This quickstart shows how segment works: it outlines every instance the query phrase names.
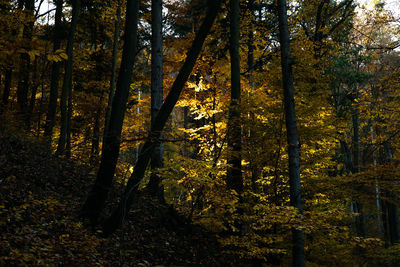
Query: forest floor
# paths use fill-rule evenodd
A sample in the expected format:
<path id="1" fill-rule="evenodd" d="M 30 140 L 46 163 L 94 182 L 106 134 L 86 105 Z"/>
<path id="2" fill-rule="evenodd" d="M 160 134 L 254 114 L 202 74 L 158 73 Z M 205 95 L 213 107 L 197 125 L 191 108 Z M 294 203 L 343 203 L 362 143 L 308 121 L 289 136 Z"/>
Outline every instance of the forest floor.
<path id="1" fill-rule="evenodd" d="M 78 212 L 94 179 L 93 170 L 82 164 L 53 156 L 43 143 L 36 138 L 21 134 L 12 133 L 0 129 L 0 266 L 121 266 L 233 266 L 242 265 L 235 256 L 226 254 L 219 245 L 215 234 L 207 232 L 197 226 L 181 224 L 178 217 L 176 221 L 170 216 L 165 216 L 168 207 L 141 193 L 131 210 L 124 228 L 108 239 L 101 238 L 98 230 L 89 228 L 77 219 Z M 111 206 L 115 206 L 118 198 L 116 189 L 111 197 Z"/>

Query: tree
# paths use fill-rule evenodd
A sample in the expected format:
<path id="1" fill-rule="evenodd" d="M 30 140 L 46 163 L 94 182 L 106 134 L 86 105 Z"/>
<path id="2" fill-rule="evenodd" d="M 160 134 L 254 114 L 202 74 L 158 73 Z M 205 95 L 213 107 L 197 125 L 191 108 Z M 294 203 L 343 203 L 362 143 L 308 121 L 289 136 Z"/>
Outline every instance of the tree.
<path id="1" fill-rule="evenodd" d="M 59 82 L 59 77 L 61 65 L 61 61 L 56 61 L 52 63 L 49 102 L 47 111 L 45 129 L 44 136 L 48 137 L 51 141 L 54 126 L 55 124 L 55 119 L 57 107 L 58 92 Z M 56 10 L 54 22 L 54 26 L 52 35 L 53 39 L 53 53 L 60 49 L 61 45 L 62 33 L 62 16 L 63 0 L 55 0 Z"/>
<path id="2" fill-rule="evenodd" d="M 70 132 L 70 119 L 72 112 L 72 82 L 73 60 L 73 52 L 74 40 L 75 32 L 81 4 L 81 0 L 72 0 L 72 15 L 70 28 L 68 36 L 67 46 L 66 53 L 68 57 L 67 61 L 65 63 L 65 70 L 62 88 L 61 93 L 60 103 L 61 115 L 61 126 L 57 149 L 56 154 L 59 155 L 65 152 L 70 153 L 70 142 L 69 138 Z"/>
<path id="3" fill-rule="evenodd" d="M 109 126 L 110 119 L 111 113 L 111 109 L 115 92 L 115 86 L 117 66 L 117 57 L 119 38 L 120 25 L 121 15 L 121 0 L 118 0 L 117 5 L 117 10 L 115 20 L 113 40 L 112 59 L 111 75 L 109 93 L 108 98 L 108 102 L 106 111 L 104 128 L 103 135 L 103 140 L 105 140 L 107 135 L 107 130 Z M 104 143 L 103 141 L 103 145 L 102 149 L 104 149 Z"/>
<path id="4" fill-rule="evenodd" d="M 151 23 L 152 27 L 151 52 L 151 123 L 153 123 L 163 103 L 163 65 L 162 36 L 162 0 L 152 0 L 152 19 Z M 153 195 L 158 195 L 163 202 L 163 187 L 160 187 L 160 182 L 161 180 L 158 174 L 156 173 L 157 169 L 163 167 L 163 145 L 159 139 L 159 143 L 155 145 L 154 151 L 151 157 L 151 167 L 153 171 L 147 186 L 150 191 Z"/>
<path id="5" fill-rule="evenodd" d="M 164 127 L 175 105 L 179 98 L 183 88 L 189 77 L 200 53 L 206 38 L 218 14 L 222 1 L 214 1 L 208 0 L 208 6 L 207 13 L 197 33 L 183 65 L 180 70 L 174 82 L 166 99 L 160 109 L 151 126 L 151 130 L 145 143 L 140 150 L 139 157 L 118 206 L 106 221 L 104 227 L 104 235 L 109 235 L 115 232 L 117 228 L 123 224 L 133 200 L 134 195 L 144 175 L 146 169 L 156 145 L 158 143 Z"/>
<path id="6" fill-rule="evenodd" d="M 24 19 L 26 23 L 24 24 L 23 31 L 23 38 L 25 53 L 21 54 L 20 68 L 19 71 L 19 79 L 17 91 L 17 101 L 19 105 L 21 112 L 23 115 L 25 120 L 27 120 L 29 115 L 28 113 L 28 103 L 27 105 L 30 82 L 30 68 L 31 64 L 30 59 L 28 52 L 31 49 L 33 32 L 34 20 L 34 0 L 20 0 L 19 4 L 25 6 L 25 15 Z"/>
<path id="7" fill-rule="evenodd" d="M 230 41 L 229 46 L 231 65 L 231 98 L 229 110 L 228 133 L 228 146 L 231 151 L 228 160 L 227 184 L 228 188 L 235 190 L 239 195 L 243 190 L 243 182 L 241 166 L 241 142 L 242 144 L 241 135 L 241 124 L 240 97 L 241 93 L 240 78 L 240 58 L 239 54 L 240 24 L 240 14 L 239 0 L 231 0 L 230 3 L 231 14 L 230 23 Z"/>
<path id="8" fill-rule="evenodd" d="M 107 135 L 103 144 L 103 152 L 101 156 L 101 161 L 95 182 L 81 210 L 81 216 L 89 219 L 94 224 L 96 224 L 99 216 L 105 204 L 112 182 L 119 154 L 120 146 L 120 140 L 122 128 L 131 81 L 131 77 L 137 49 L 137 30 L 139 5 L 140 0 L 134 1 L 127 1 L 126 12 L 125 32 L 122 58 L 115 94 L 112 105 L 109 125 L 107 131 Z"/>
<path id="9" fill-rule="evenodd" d="M 290 51 L 290 40 L 288 27 L 287 14 L 286 0 L 278 0 L 279 37 L 281 46 L 281 56 L 282 78 L 284 94 L 285 117 L 286 121 L 287 139 L 288 146 L 289 164 L 290 204 L 295 207 L 300 213 L 302 212 L 300 174 L 300 169 L 299 146 L 295 109 L 294 88 L 294 80 L 292 70 L 292 61 Z M 292 231 L 293 245 L 293 266 L 305 266 L 305 258 L 303 234 L 301 230 L 293 229 Z"/>

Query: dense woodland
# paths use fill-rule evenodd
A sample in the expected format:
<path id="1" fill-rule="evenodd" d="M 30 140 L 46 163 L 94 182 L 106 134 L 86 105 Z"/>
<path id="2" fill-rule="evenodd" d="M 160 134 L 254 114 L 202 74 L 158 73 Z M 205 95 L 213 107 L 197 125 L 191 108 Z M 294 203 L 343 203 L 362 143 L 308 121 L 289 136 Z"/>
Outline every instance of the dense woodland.
<path id="1" fill-rule="evenodd" d="M 383 0 L 372 1 L 362 4 L 353 0 L 104 0 L 0 0 L 0 266 L 224 266 L 400 266 L 399 172 L 400 152 L 400 13 Z"/>

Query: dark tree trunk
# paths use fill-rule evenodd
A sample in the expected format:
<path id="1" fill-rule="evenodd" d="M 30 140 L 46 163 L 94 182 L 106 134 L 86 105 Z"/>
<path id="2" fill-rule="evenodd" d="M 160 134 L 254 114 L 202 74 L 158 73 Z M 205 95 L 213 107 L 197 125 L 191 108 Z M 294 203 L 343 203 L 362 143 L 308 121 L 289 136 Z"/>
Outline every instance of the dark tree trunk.
<path id="1" fill-rule="evenodd" d="M 113 178 L 118 159 L 120 147 L 120 140 L 122 128 L 131 81 L 131 77 L 137 49 L 137 30 L 139 5 L 140 1 L 127 1 L 126 14 L 126 23 L 124 43 L 122 59 L 116 89 L 115 95 L 113 99 L 109 124 L 103 145 L 103 152 L 101 157 L 101 161 L 96 180 L 81 211 L 81 216 L 88 219 L 94 224 L 96 224 L 100 213 L 103 208 L 112 183 Z"/>
<path id="2" fill-rule="evenodd" d="M 162 33 L 162 0 L 152 0 L 152 37 L 151 44 L 152 48 L 151 61 L 151 121 L 153 122 L 161 107 L 163 102 L 163 72 Z M 163 187 L 160 185 L 161 179 L 157 173 L 157 169 L 163 167 L 163 144 L 159 141 L 155 146 L 155 147 L 151 157 L 151 168 L 153 172 L 150 177 L 150 180 L 147 186 L 150 193 L 154 196 L 158 196 L 161 201 L 164 201 L 163 191 Z"/>
<path id="3" fill-rule="evenodd" d="M 141 148 L 139 157 L 118 207 L 114 211 L 110 217 L 106 221 L 104 227 L 104 235 L 108 236 L 116 231 L 116 229 L 122 225 L 132 203 L 136 191 L 144 175 L 146 169 L 156 145 L 158 143 L 164 127 L 176 103 L 179 99 L 182 90 L 190 75 L 207 36 L 212 26 L 220 8 L 221 4 L 221 0 L 210 0 L 207 13 L 187 55 L 185 62 L 181 68 L 178 75 L 175 80 L 167 97 L 154 120 L 153 120 L 150 133 L 147 140 L 142 148 Z"/>
<path id="4" fill-rule="evenodd" d="M 393 188 L 397 188 L 393 191 L 385 190 L 386 200 L 383 200 L 385 209 L 384 208 L 383 213 L 386 213 L 386 228 L 385 226 L 387 240 L 392 244 L 398 243 L 400 240 L 399 217 L 398 204 L 398 193 L 397 191 L 398 187 L 398 183 L 396 180 L 393 185 Z M 390 141 L 384 142 L 383 154 L 385 158 L 383 163 L 392 163 L 393 159 L 393 154 L 391 146 Z"/>
<path id="5" fill-rule="evenodd" d="M 352 172 L 357 174 L 360 170 L 360 161 L 359 157 L 360 153 L 359 136 L 359 112 L 358 107 L 355 107 L 353 111 L 352 119 L 353 129 L 353 157 Z M 353 207 L 352 208 L 354 212 L 359 213 L 359 215 L 355 217 L 355 226 L 356 234 L 359 236 L 364 236 L 365 234 L 364 223 L 364 217 L 362 211 L 362 204 L 358 201 L 354 201 L 356 202 L 352 203 Z M 362 188 L 358 186 L 356 191 L 362 190 Z"/>
<path id="6" fill-rule="evenodd" d="M 61 66 L 61 62 L 53 62 L 52 65 L 50 87 L 50 93 L 45 126 L 44 136 L 48 137 L 49 140 L 51 140 L 54 126 L 55 124 L 55 119 L 57 107 L 58 92 L 60 71 Z M 55 22 L 53 32 L 53 52 L 59 50 L 61 46 L 62 25 L 61 24 L 62 12 L 63 0 L 56 0 L 55 3 L 56 7 L 55 18 Z"/>
<path id="7" fill-rule="evenodd" d="M 30 59 L 28 54 L 25 53 L 21 55 L 21 60 L 19 72 L 19 79 L 17 89 L 17 102 L 19 106 L 21 113 L 25 116 L 27 112 L 27 105 L 29 86 L 30 63 Z"/>
<path id="8" fill-rule="evenodd" d="M 91 161 L 94 162 L 98 159 L 99 152 L 100 136 L 100 129 L 99 120 L 100 112 L 99 109 L 96 113 L 97 115 L 94 120 L 93 133 L 92 140 L 91 153 L 90 158 L 91 156 Z"/>
<path id="9" fill-rule="evenodd" d="M 287 136 L 289 159 L 289 171 L 290 199 L 291 205 L 295 207 L 300 213 L 302 212 L 301 195 L 300 170 L 299 147 L 295 109 L 294 92 L 294 85 L 292 69 L 292 64 L 290 52 L 290 40 L 288 26 L 286 0 L 278 0 L 278 8 L 279 30 L 281 49 L 281 55 L 282 75 L 284 94 L 284 100 L 286 123 Z M 301 230 L 293 229 L 292 231 L 293 247 L 293 266 L 305 266 L 305 258 L 303 234 Z"/>
<path id="10" fill-rule="evenodd" d="M 63 153 L 66 148 L 67 140 L 67 134 L 70 130 L 70 121 L 69 117 L 72 110 L 67 108 L 67 100 L 68 102 L 68 106 L 72 106 L 71 100 L 72 94 L 72 82 L 73 60 L 73 49 L 75 32 L 79 13 L 80 7 L 80 0 L 74 0 L 72 4 L 72 17 L 70 29 L 68 37 L 67 48 L 67 52 L 68 58 L 65 64 L 65 70 L 62 89 L 61 94 L 60 104 L 61 114 L 61 126 L 57 149 L 56 154 L 59 155 Z M 70 153 L 70 147 L 68 150 Z"/>
<path id="11" fill-rule="evenodd" d="M 388 224 L 388 229 L 390 241 L 391 245 L 399 242 L 399 221 L 398 202 L 398 198 L 397 194 L 390 194 L 389 197 L 391 198 L 391 202 L 387 202 Z"/>
<path id="12" fill-rule="evenodd" d="M 30 128 L 30 125 L 33 114 L 34 109 L 36 102 L 36 96 L 40 78 L 39 77 L 37 67 L 38 63 L 38 59 L 36 58 L 33 64 L 33 75 L 31 87 L 31 94 L 28 111 L 27 118 L 27 127 Z"/>
<path id="13" fill-rule="evenodd" d="M 254 0 L 248 0 L 248 9 L 250 12 L 250 25 L 248 29 L 248 40 L 247 45 L 248 51 L 247 56 L 247 60 L 248 76 L 247 74 L 248 81 L 252 90 L 254 90 L 254 79 L 253 75 L 254 59 L 254 22 L 255 24 L 254 18 L 253 8 L 254 10 Z M 251 179 L 251 183 L 253 192 L 257 192 L 257 184 L 256 182 L 261 174 L 260 169 L 257 163 L 257 160 L 251 159 L 250 158 Z M 248 136 L 251 143 L 255 138 L 256 130 L 255 132 L 251 126 L 248 130 Z M 250 110 L 249 116 L 250 120 L 254 119 L 254 115 Z M 248 96 L 252 95 L 251 91 Z"/>
<path id="14" fill-rule="evenodd" d="M 240 101 L 241 92 L 240 79 L 240 58 L 239 54 L 240 22 L 240 14 L 239 0 L 231 0 L 230 3 L 231 14 L 230 23 L 230 46 L 229 46 L 231 65 L 231 98 L 229 110 L 228 133 L 228 146 L 229 150 L 227 175 L 226 179 L 227 187 L 234 190 L 240 194 L 243 190 L 243 183 L 241 163 L 241 118 Z"/>
<path id="15" fill-rule="evenodd" d="M 189 146 L 188 139 L 188 134 L 186 131 L 184 134 L 184 143 L 183 154 L 185 157 L 189 157 L 189 153 L 188 144 Z M 189 107 L 185 105 L 184 110 L 184 129 L 189 129 Z"/>
<path id="16" fill-rule="evenodd" d="M 34 23 L 33 19 L 34 15 L 34 0 L 24 0 L 25 10 L 25 17 L 30 21 L 26 23 L 23 28 L 23 44 L 24 44 L 23 48 L 27 51 L 21 55 L 21 60 L 19 72 L 19 76 L 20 74 L 17 90 L 17 101 L 19 105 L 20 110 L 26 122 L 26 118 L 28 111 L 28 97 L 30 78 L 29 80 L 30 74 L 30 57 L 27 52 L 31 50 L 31 45 L 33 30 Z"/>
<path id="17" fill-rule="evenodd" d="M 12 74 L 13 72 L 12 67 L 8 67 L 5 72 L 4 83 L 4 87 L 2 101 L 4 105 L 4 106 L 8 104 L 10 94 L 12 78 Z"/>
<path id="18" fill-rule="evenodd" d="M 116 17 L 114 32 L 113 40 L 112 61 L 112 71 L 111 75 L 109 92 L 107 108 L 106 107 L 105 123 L 103 135 L 103 142 L 102 149 L 104 152 L 104 145 L 107 135 L 107 130 L 109 126 L 109 124 L 111 113 L 111 108 L 113 101 L 115 90 L 116 73 L 117 67 L 117 55 L 118 49 L 119 31 L 120 27 L 121 9 L 121 0 L 118 0 L 118 3 Z"/>

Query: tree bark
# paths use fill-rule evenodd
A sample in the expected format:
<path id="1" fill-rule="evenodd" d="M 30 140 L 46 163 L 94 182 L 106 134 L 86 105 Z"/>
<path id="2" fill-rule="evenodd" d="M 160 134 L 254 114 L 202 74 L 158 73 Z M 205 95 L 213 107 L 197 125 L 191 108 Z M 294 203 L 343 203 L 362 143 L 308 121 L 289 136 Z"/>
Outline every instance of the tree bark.
<path id="1" fill-rule="evenodd" d="M 99 109 L 96 113 L 96 117 L 94 119 L 93 133 L 92 138 L 92 142 L 90 158 L 91 162 L 94 163 L 98 158 L 99 152 L 100 134 L 100 128 L 99 121 L 100 111 Z"/>
<path id="2" fill-rule="evenodd" d="M 115 232 L 123 223 L 131 205 L 136 191 L 142 179 L 155 147 L 158 142 L 164 127 L 175 105 L 179 98 L 183 88 L 187 81 L 190 75 L 207 36 L 213 24 L 221 5 L 222 0 L 209 0 L 207 13 L 187 55 L 187 57 L 176 78 L 166 99 L 160 109 L 152 124 L 151 131 L 144 145 L 141 149 L 139 157 L 132 174 L 125 189 L 124 194 L 118 206 L 113 212 L 111 216 L 106 220 L 103 233 L 107 236 Z"/>
<path id="3" fill-rule="evenodd" d="M 8 67 L 5 72 L 4 82 L 4 86 L 3 93 L 2 101 L 5 107 L 8 104 L 11 87 L 12 78 L 12 74 L 13 72 L 12 67 Z"/>
<path id="4" fill-rule="evenodd" d="M 55 119 L 57 107 L 58 92 L 60 71 L 61 66 L 61 62 L 53 62 L 52 65 L 50 87 L 50 93 L 48 107 L 46 117 L 44 136 L 48 137 L 49 141 L 51 141 L 54 127 L 55 123 Z M 55 3 L 56 7 L 55 18 L 53 33 L 53 53 L 60 49 L 61 45 L 62 26 L 61 24 L 62 14 L 63 0 L 56 0 Z"/>
<path id="5" fill-rule="evenodd" d="M 386 196 L 388 200 L 384 200 L 386 209 L 384 212 L 386 212 L 387 228 L 386 226 L 388 241 L 392 244 L 398 243 L 400 240 L 399 217 L 398 204 L 398 194 L 396 189 L 393 193 L 388 190 L 386 190 Z M 393 154 L 391 146 L 390 141 L 384 142 L 384 151 L 385 159 L 386 163 L 391 163 L 393 160 Z M 393 187 L 397 189 L 399 184 L 395 181 Z"/>
<path id="6" fill-rule="evenodd" d="M 151 121 L 153 123 L 163 103 L 163 64 L 162 41 L 163 41 L 162 34 L 162 0 L 152 0 L 152 35 L 151 44 L 152 48 L 151 61 Z M 160 187 L 161 178 L 159 176 L 156 172 L 157 169 L 163 167 L 163 144 L 159 141 L 155 146 L 155 147 L 151 157 L 151 168 L 153 172 L 150 177 L 150 181 L 146 187 L 153 196 L 158 196 L 161 201 L 164 201 L 163 191 L 163 187 Z"/>
<path id="7" fill-rule="evenodd" d="M 109 124 L 111 113 L 111 108 L 113 101 L 115 90 L 116 73 L 117 67 L 117 58 L 119 34 L 120 25 L 121 13 L 121 0 L 118 0 L 117 7 L 116 19 L 115 24 L 113 40 L 112 61 L 112 71 L 111 75 L 109 92 L 105 118 L 105 123 L 103 135 L 103 140 L 102 151 L 104 151 L 104 141 L 106 140 L 107 134 L 107 130 L 109 126 Z"/>
<path id="8" fill-rule="evenodd" d="M 301 195 L 300 170 L 299 147 L 295 109 L 294 94 L 294 81 L 292 69 L 292 64 L 290 52 L 290 40 L 288 26 L 286 0 L 278 0 L 279 38 L 280 36 L 281 52 L 281 57 L 282 75 L 284 94 L 284 100 L 286 123 L 287 136 L 289 159 L 289 171 L 290 199 L 291 205 L 295 207 L 300 213 L 302 212 Z M 305 266 L 305 258 L 303 234 L 301 230 L 294 229 L 292 230 L 293 254 L 293 266 Z"/>
<path id="9" fill-rule="evenodd" d="M 353 110 L 352 120 L 353 128 L 353 165 L 352 171 L 354 175 L 354 173 L 358 173 L 360 170 L 360 161 L 359 156 L 360 152 L 359 137 L 359 111 L 357 105 Z M 364 223 L 364 217 L 362 211 L 362 205 L 363 204 L 358 201 L 356 201 L 352 203 L 352 208 L 354 212 L 359 213 L 359 215 L 355 217 L 355 221 L 356 233 L 359 236 L 364 236 L 365 234 Z M 357 188 L 357 190 L 362 190 L 362 188 Z"/>
<path id="10" fill-rule="evenodd" d="M 81 216 L 90 220 L 92 224 L 96 224 L 100 213 L 104 206 L 109 191 L 111 186 L 119 154 L 121 133 L 131 81 L 131 77 L 137 49 L 137 30 L 139 5 L 140 0 L 134 1 L 127 1 L 126 14 L 126 23 L 122 60 L 114 98 L 113 99 L 109 124 L 103 145 L 103 152 L 101 157 L 101 161 L 96 180 L 81 211 Z"/>
<path id="11" fill-rule="evenodd" d="M 34 21 L 34 0 L 24 0 L 25 12 L 25 18 L 26 22 L 23 28 L 23 36 L 24 44 L 23 48 L 27 51 L 21 55 L 21 60 L 19 72 L 20 75 L 17 90 L 17 101 L 19 105 L 21 113 L 25 121 L 28 111 L 28 96 L 30 79 L 30 57 L 27 52 L 31 50 L 31 43 L 33 31 Z"/>
<path id="12" fill-rule="evenodd" d="M 229 110 L 228 133 L 228 149 L 229 147 L 228 165 L 226 181 L 228 188 L 234 190 L 239 194 L 243 192 L 243 183 L 241 161 L 241 119 L 240 100 L 241 96 L 240 75 L 240 58 L 239 54 L 240 22 L 239 12 L 240 14 L 239 0 L 231 0 L 230 3 L 231 14 L 230 23 L 230 43 L 229 47 L 231 66 L 231 98 Z"/>
<path id="13" fill-rule="evenodd" d="M 31 95 L 28 109 L 27 118 L 27 127 L 30 128 L 31 120 L 33 115 L 34 109 L 36 102 L 36 96 L 40 78 L 38 74 L 38 59 L 36 58 L 33 63 L 33 71 L 32 69 L 33 74 L 31 86 Z"/>
<path id="14" fill-rule="evenodd" d="M 61 114 L 61 126 L 57 149 L 56 154 L 59 155 L 63 153 L 66 148 L 67 138 L 67 133 L 70 132 L 70 114 L 72 114 L 72 110 L 67 107 L 67 100 L 68 102 L 68 106 L 72 106 L 72 83 L 73 61 L 73 53 L 74 37 L 78 18 L 80 7 L 80 0 L 74 0 L 72 3 L 72 17 L 70 29 L 68 37 L 67 48 L 67 54 L 68 58 L 65 64 L 65 70 L 62 89 L 61 94 L 60 104 Z M 67 150 L 70 151 L 70 148 Z"/>

